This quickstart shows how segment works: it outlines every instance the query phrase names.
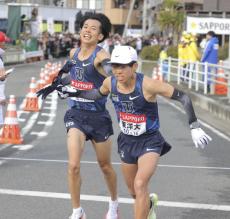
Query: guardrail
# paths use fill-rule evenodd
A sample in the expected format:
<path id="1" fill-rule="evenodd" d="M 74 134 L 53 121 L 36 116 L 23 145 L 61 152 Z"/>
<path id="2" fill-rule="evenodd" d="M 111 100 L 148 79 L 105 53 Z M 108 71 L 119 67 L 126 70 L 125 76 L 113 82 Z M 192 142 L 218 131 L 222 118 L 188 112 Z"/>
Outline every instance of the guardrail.
<path id="1" fill-rule="evenodd" d="M 183 60 L 175 59 L 170 57 L 164 61 L 154 62 L 155 61 L 141 60 L 139 62 L 139 71 L 146 73 L 150 76 L 159 75 L 165 80 L 169 82 L 172 81 L 176 82 L 178 84 L 182 84 L 182 83 L 187 85 L 189 89 L 193 89 L 196 91 L 200 91 L 205 94 L 212 94 L 221 95 L 225 97 L 230 101 L 230 67 L 224 65 L 221 60 L 218 65 L 211 64 L 207 63 L 195 62 L 191 62 L 187 60 Z M 153 75 L 150 75 L 150 72 L 152 72 Z M 158 70 L 156 71 L 156 67 Z"/>
<path id="2" fill-rule="evenodd" d="M 25 54 L 22 50 L 14 50 L 12 51 L 5 51 L 7 52 L 3 54 L 4 63 L 6 64 L 21 63 L 25 62 L 26 59 Z"/>
<path id="3" fill-rule="evenodd" d="M 16 49 L 18 50 L 6 50 L 6 51 L 3 55 L 5 65 L 6 64 L 11 64 L 20 63 L 31 62 L 36 61 L 43 60 L 44 54 L 42 50 L 26 52 L 25 51 L 21 49 L 22 50 Z"/>

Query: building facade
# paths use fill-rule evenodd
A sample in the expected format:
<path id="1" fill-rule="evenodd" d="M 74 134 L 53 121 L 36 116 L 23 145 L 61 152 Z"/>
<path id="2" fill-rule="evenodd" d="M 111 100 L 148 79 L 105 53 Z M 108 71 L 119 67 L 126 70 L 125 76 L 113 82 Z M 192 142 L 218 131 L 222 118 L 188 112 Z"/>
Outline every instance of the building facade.
<path id="1" fill-rule="evenodd" d="M 112 25 L 112 32 L 114 32 L 122 34 L 125 24 L 127 21 L 128 14 L 130 9 L 130 6 L 133 0 L 15 0 L 14 3 L 25 4 L 38 4 L 39 8 L 43 8 L 48 7 L 48 9 L 55 11 L 55 6 L 60 16 L 60 11 L 61 9 L 65 15 L 65 11 L 71 11 L 72 18 L 76 15 L 73 16 L 73 10 L 76 10 L 76 14 L 80 9 L 83 14 L 87 11 L 94 11 L 103 13 L 108 16 L 111 21 Z M 134 7 L 131 14 L 128 25 L 129 28 L 141 29 L 142 21 L 142 12 L 143 0 L 135 0 Z M 58 20 L 60 21 L 64 19 L 66 22 L 66 17 L 58 16 Z M 11 3 L 12 1 L 5 0 L 5 3 Z M 56 17 L 53 18 L 56 20 Z"/>
<path id="2" fill-rule="evenodd" d="M 131 4 L 133 0 L 15 0 L 14 3 L 34 4 L 38 4 L 42 11 L 48 11 L 53 10 L 52 14 L 55 15 L 54 20 L 61 22 L 68 22 L 67 16 L 71 10 L 71 18 L 75 17 L 77 12 L 80 11 L 84 14 L 85 11 L 94 11 L 103 13 L 108 16 L 111 21 L 112 25 L 112 32 L 122 34 L 125 25 L 127 21 L 128 14 L 130 10 Z M 143 19 L 146 19 L 147 34 L 158 33 L 161 31 L 158 26 L 156 22 L 157 13 L 162 5 L 163 0 L 145 0 L 147 4 L 146 9 L 143 8 L 143 4 L 144 0 L 140 0 L 136 0 L 129 21 L 128 28 L 135 29 L 142 29 Z M 181 8 L 185 10 L 188 15 L 206 17 L 204 16 L 225 17 L 230 17 L 230 0 L 178 0 L 181 4 Z M 60 15 L 60 9 L 65 16 L 59 17 L 58 15 L 56 19 L 56 14 Z M 44 19 L 51 13 L 44 12 Z M 13 1 L 6 0 L 2 3 L 10 3 Z M 6 14 L 6 10 L 5 12 L 1 11 L 0 14 L 0 19 L 2 14 Z M 143 10 L 145 10 L 145 14 L 144 15 Z M 44 8 L 49 7 L 46 9 Z"/>
<path id="3" fill-rule="evenodd" d="M 226 12 L 230 12 L 230 1 L 228 0 L 203 0 L 204 4 L 203 7 L 204 11 L 217 11 Z"/>

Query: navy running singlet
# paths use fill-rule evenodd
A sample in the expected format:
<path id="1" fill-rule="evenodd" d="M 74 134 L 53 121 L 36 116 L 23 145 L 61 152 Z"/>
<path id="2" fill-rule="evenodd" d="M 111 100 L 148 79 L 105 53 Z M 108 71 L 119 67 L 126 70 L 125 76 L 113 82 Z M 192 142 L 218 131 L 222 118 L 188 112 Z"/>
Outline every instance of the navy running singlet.
<path id="1" fill-rule="evenodd" d="M 117 91 L 117 82 L 114 76 L 111 77 L 111 93 L 110 97 L 114 105 L 116 111 L 119 124 L 121 131 L 125 134 L 129 135 L 138 136 L 147 133 L 151 133 L 159 129 L 159 124 L 158 107 L 157 102 L 148 102 L 144 99 L 142 88 L 144 74 L 136 73 L 136 81 L 135 88 L 133 92 L 129 94 L 123 94 Z"/>
<path id="2" fill-rule="evenodd" d="M 72 59 L 75 60 L 76 64 L 74 64 L 70 71 L 71 81 L 71 85 L 77 89 L 80 90 L 90 90 L 95 88 L 99 88 L 102 84 L 105 78 L 105 77 L 100 74 L 96 69 L 94 66 L 94 62 L 97 52 L 99 52 L 102 48 L 98 45 L 95 50 L 93 52 L 87 60 L 81 61 L 78 59 L 78 55 L 80 51 L 80 48 L 77 49 Z M 95 111 L 99 112 L 100 111 L 105 111 L 105 104 L 107 100 L 106 96 L 102 98 L 95 101 L 82 98 L 75 97 L 71 97 L 69 100 L 69 106 L 80 110 Z"/>

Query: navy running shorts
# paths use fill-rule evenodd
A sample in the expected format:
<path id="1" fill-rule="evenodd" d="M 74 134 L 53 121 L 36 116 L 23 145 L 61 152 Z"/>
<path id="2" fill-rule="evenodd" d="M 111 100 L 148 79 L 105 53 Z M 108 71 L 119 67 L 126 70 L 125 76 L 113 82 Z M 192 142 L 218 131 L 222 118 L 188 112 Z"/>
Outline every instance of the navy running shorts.
<path id="1" fill-rule="evenodd" d="M 74 108 L 70 108 L 66 113 L 64 117 L 64 121 L 67 131 L 68 132 L 70 128 L 76 128 L 82 131 L 86 136 L 86 140 L 93 140 L 98 143 L 99 142 L 103 142 L 107 140 L 113 133 L 112 121 L 108 111 L 98 112 L 86 111 L 82 111 Z"/>
<path id="2" fill-rule="evenodd" d="M 168 152 L 170 151 L 171 147 L 165 140 L 162 136 L 160 132 L 158 130 L 152 133 L 146 133 L 139 136 L 135 136 L 127 135 L 121 132 L 118 137 L 118 152 L 120 156 L 121 159 L 124 163 L 135 164 L 137 163 L 139 157 L 146 153 L 153 152 L 160 154 L 160 156 L 162 156 Z"/>

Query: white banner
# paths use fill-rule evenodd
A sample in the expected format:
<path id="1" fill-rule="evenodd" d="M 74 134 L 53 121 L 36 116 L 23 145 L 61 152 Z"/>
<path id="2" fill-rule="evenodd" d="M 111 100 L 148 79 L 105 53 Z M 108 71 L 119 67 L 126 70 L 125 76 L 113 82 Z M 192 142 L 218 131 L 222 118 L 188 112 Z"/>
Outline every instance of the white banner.
<path id="1" fill-rule="evenodd" d="M 51 34 L 55 33 L 54 32 L 54 21 L 52 17 L 48 17 L 50 18 L 47 18 L 47 31 Z"/>
<path id="2" fill-rule="evenodd" d="M 230 33 L 230 19 L 221 18 L 205 17 L 187 17 L 187 31 L 191 33 L 198 33 L 205 34 L 209 31 L 213 31 L 217 34 L 224 34 L 229 35 Z"/>
<path id="3" fill-rule="evenodd" d="M 142 29 L 127 29 L 127 36 L 137 37 L 141 37 L 142 35 Z"/>

